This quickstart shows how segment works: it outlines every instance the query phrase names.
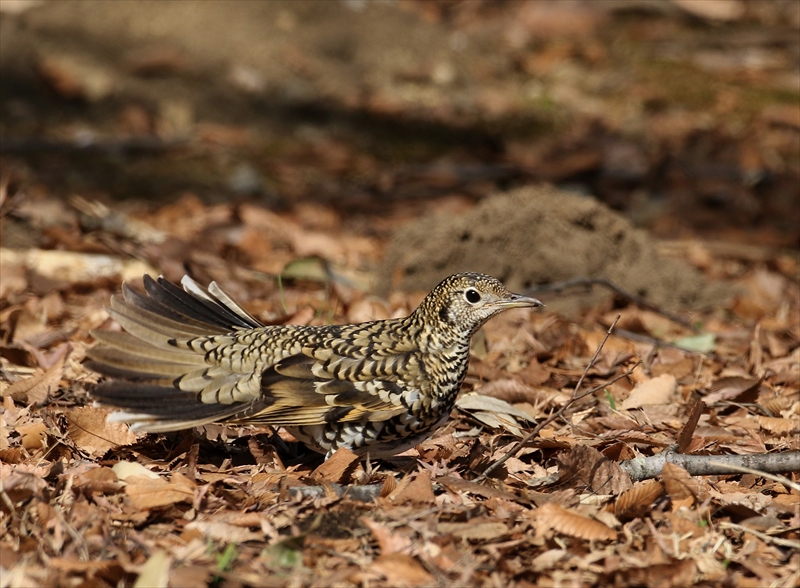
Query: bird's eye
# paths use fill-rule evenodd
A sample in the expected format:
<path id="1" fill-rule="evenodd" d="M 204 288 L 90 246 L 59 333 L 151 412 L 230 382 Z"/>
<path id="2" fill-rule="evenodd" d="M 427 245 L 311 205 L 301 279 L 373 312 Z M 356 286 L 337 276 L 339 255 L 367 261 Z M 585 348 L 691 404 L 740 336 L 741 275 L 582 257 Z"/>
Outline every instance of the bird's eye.
<path id="1" fill-rule="evenodd" d="M 480 301 L 481 297 L 479 292 L 473 288 L 470 288 L 465 291 L 465 298 L 469 303 L 474 304 Z"/>

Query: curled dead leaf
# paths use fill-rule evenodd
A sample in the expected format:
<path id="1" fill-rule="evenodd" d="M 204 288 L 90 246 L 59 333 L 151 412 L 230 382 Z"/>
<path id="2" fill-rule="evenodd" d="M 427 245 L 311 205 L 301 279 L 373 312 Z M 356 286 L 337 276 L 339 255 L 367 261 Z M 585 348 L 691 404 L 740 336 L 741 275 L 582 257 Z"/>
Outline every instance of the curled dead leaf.
<path id="1" fill-rule="evenodd" d="M 478 522 L 472 521 L 468 523 L 440 523 L 437 527 L 439 532 L 451 534 L 461 539 L 467 540 L 488 541 L 496 541 L 503 537 L 509 533 L 508 527 L 505 523 L 497 521 L 488 521 Z"/>
<path id="2" fill-rule="evenodd" d="M 15 429 L 21 436 L 22 446 L 29 451 L 35 451 L 43 448 L 45 442 L 47 427 L 43 422 L 35 422 L 19 426 Z"/>

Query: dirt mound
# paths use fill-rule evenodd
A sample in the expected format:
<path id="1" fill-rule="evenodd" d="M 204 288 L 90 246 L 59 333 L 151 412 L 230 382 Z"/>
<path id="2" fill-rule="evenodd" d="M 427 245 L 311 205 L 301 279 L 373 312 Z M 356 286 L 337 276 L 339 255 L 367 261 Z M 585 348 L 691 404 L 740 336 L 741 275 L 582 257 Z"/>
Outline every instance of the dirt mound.
<path id="1" fill-rule="evenodd" d="M 381 284 L 408 290 L 429 290 L 445 276 L 458 271 L 477 271 L 493 275 L 503 280 L 511 290 L 521 291 L 531 286 L 581 277 L 606 278 L 628 290 L 669 309 L 707 309 L 722 302 L 730 290 L 709 282 L 695 269 L 677 260 L 663 258 L 656 251 L 655 241 L 644 231 L 632 227 L 628 220 L 594 199 L 547 186 L 529 186 L 490 198 L 462 217 L 436 216 L 409 224 L 395 234 L 387 250 Z M 607 291 L 596 288 L 592 294 L 580 297 L 559 295 L 557 300 L 545 300 L 551 309 L 570 313 L 610 295 Z"/>

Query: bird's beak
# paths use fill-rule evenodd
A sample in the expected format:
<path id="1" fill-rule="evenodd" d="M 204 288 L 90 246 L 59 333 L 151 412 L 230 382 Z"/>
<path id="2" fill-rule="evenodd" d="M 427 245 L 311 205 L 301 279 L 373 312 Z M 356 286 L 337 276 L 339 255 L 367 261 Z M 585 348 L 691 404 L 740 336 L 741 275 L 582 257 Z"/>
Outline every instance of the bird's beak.
<path id="1" fill-rule="evenodd" d="M 510 299 L 504 300 L 499 303 L 505 309 L 511 308 L 528 307 L 541 307 L 545 305 L 537 299 L 513 293 Z"/>

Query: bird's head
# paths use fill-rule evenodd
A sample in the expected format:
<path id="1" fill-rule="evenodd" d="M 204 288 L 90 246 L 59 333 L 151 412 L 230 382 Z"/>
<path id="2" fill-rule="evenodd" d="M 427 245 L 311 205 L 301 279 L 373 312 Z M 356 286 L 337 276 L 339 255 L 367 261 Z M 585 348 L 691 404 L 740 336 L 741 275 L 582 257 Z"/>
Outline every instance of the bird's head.
<path id="1" fill-rule="evenodd" d="M 444 280 L 425 298 L 416 312 L 424 314 L 426 324 L 439 324 L 444 329 L 462 336 L 470 336 L 488 320 L 497 313 L 513 308 L 544 306 L 539 300 L 510 292 L 500 281 L 490 276 L 476 273 L 458 273 L 450 276 Z"/>

